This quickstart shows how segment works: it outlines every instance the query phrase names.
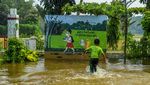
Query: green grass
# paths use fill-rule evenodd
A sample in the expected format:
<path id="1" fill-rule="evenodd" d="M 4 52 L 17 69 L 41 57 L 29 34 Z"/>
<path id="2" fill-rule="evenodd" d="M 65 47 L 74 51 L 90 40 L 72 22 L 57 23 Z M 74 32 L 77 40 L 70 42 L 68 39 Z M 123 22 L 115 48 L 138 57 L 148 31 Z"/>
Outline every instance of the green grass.
<path id="1" fill-rule="evenodd" d="M 74 39 L 74 47 L 77 48 L 83 48 L 80 44 L 80 40 L 83 39 L 84 40 L 88 39 L 89 40 L 91 45 L 93 45 L 93 41 L 95 37 L 91 36 L 90 37 L 86 36 L 78 36 L 77 33 L 79 31 L 84 33 L 80 33 L 83 34 L 87 34 L 83 32 L 85 31 L 84 30 L 80 31 L 82 30 L 72 30 L 72 35 Z M 54 48 L 65 48 L 66 44 L 66 43 L 67 42 L 62 39 L 66 36 L 64 31 L 61 35 L 52 35 L 51 38 L 52 42 L 51 40 L 51 47 Z M 87 33 L 88 35 L 91 34 L 89 35 L 95 35 L 100 38 L 100 46 L 104 49 L 106 49 L 107 45 L 106 47 L 107 44 L 106 31 L 91 31 L 95 33 L 91 33 L 92 34 L 89 33 Z"/>

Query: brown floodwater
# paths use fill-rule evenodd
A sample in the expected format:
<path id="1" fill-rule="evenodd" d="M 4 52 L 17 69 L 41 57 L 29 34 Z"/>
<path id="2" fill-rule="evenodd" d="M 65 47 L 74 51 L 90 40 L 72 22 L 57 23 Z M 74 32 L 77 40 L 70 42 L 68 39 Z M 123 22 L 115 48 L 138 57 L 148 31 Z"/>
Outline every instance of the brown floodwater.
<path id="1" fill-rule="evenodd" d="M 67 56 L 63 55 L 65 58 L 63 58 L 61 54 L 61 56 L 56 55 L 55 57 L 57 58 L 51 58 L 51 55 L 44 55 L 46 56 L 40 58 L 38 62 L 32 62 L 24 64 L 5 64 L 0 66 L 0 85 L 150 85 L 150 67 L 149 65 L 135 64 L 128 63 L 127 65 L 123 65 L 123 63 L 122 59 L 119 59 L 115 62 L 111 62 L 115 60 L 110 60 L 110 63 L 106 65 L 101 63 L 100 63 L 98 68 L 98 72 L 91 74 L 88 71 L 88 60 L 82 58 L 85 56 L 78 55 L 78 57 L 78 58 L 75 58 L 71 59 L 72 57 L 72 55 L 65 55 Z M 80 56 L 82 57 L 80 60 Z M 76 57 L 77 57 L 77 55 L 75 56 Z"/>

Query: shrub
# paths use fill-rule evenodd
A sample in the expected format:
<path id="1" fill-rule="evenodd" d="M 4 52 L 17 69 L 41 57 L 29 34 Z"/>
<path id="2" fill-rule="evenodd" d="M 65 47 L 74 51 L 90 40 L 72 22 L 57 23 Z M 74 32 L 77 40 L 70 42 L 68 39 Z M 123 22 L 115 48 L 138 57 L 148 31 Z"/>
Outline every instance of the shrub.
<path id="1" fill-rule="evenodd" d="M 141 58 L 142 57 L 141 54 L 142 56 L 141 43 L 140 42 L 133 40 L 134 41 L 130 41 L 128 44 L 127 48 L 128 54 L 128 58 Z"/>
<path id="2" fill-rule="evenodd" d="M 145 29 L 145 32 L 150 32 L 150 11 L 146 11 L 144 14 L 144 16 L 141 23 L 143 28 L 144 31 Z"/>
<path id="3" fill-rule="evenodd" d="M 36 49 L 39 50 L 44 50 L 44 40 L 41 38 L 36 38 Z"/>
<path id="4" fill-rule="evenodd" d="M 128 38 L 127 48 L 128 58 L 139 58 L 146 57 L 150 57 L 150 39 L 146 38 L 148 37 L 143 37 L 140 42 L 138 41 L 136 41 L 130 38 L 129 40 Z"/>
<path id="5" fill-rule="evenodd" d="M 23 41 L 19 39 L 15 38 L 10 38 L 8 42 L 8 50 L 5 51 L 4 60 L 5 61 L 11 63 L 22 63 L 28 61 L 37 61 L 38 59 L 37 52 L 28 50 L 23 43 Z M 30 60 L 33 59 L 35 60 Z"/>

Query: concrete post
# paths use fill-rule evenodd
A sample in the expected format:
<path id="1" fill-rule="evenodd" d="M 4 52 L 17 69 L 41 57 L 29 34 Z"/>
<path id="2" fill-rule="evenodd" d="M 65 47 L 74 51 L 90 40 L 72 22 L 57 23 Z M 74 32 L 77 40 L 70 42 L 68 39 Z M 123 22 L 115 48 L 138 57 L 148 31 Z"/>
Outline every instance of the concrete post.
<path id="1" fill-rule="evenodd" d="M 7 19 L 8 21 L 8 38 L 15 37 L 19 38 L 19 15 L 17 15 L 17 9 L 13 8 L 10 9 L 10 14 L 9 14 Z"/>

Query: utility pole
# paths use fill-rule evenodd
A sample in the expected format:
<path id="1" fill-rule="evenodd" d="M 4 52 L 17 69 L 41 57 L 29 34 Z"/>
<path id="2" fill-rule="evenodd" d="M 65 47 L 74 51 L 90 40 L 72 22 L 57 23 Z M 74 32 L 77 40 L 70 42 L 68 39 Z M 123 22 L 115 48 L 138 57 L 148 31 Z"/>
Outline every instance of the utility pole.
<path id="1" fill-rule="evenodd" d="M 127 50 L 126 46 L 127 48 L 127 40 L 128 28 L 128 19 L 127 6 L 127 2 L 128 1 L 124 0 L 125 4 L 124 3 L 125 7 L 125 40 L 124 53 L 124 64 L 126 64 L 127 51 L 126 48 Z"/>

